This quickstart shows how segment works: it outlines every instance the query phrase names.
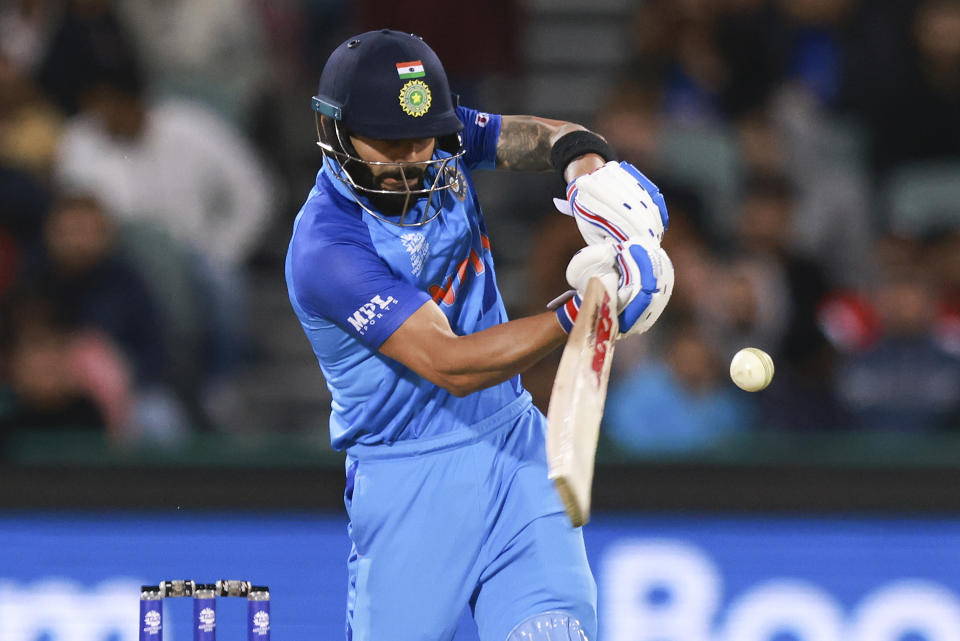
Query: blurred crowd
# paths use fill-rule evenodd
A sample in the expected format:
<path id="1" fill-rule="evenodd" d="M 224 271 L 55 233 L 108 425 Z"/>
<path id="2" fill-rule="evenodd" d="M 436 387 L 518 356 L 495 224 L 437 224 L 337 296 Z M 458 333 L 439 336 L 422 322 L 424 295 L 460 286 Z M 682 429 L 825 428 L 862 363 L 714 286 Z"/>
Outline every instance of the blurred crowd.
<path id="1" fill-rule="evenodd" d="M 605 434 L 621 453 L 689 454 L 743 440 L 756 430 L 802 432 L 894 430 L 921 434 L 960 428 L 960 2 L 949 0 L 907 2 L 876 0 L 647 0 L 636 8 L 630 62 L 592 124 L 629 160 L 651 177 L 664 193 L 672 219 L 663 242 L 677 269 L 675 291 L 666 312 L 650 334 L 619 345 L 605 417 Z M 548 216 L 536 233 L 567 250 L 556 256 L 536 248 L 530 276 L 540 286 L 560 291 L 563 263 L 580 245 L 575 230 Z M 773 356 L 777 373 L 769 389 L 752 395 L 732 386 L 727 371 L 733 353 L 745 346 L 761 347 Z M 527 378 L 541 405 L 546 405 L 555 358 Z"/>
<path id="2" fill-rule="evenodd" d="M 596 127 L 661 185 L 672 215 L 664 245 L 676 265 L 676 290 L 666 315 L 643 344 L 623 348 L 616 364 L 621 370 L 609 400 L 608 435 L 628 451 L 681 451 L 708 447 L 745 430 L 896 430 L 922 432 L 960 428 L 960 4 L 954 0 L 910 2 L 838 0 L 728 0 L 724 2 L 649 0 L 636 12 L 634 62 L 623 84 L 598 115 Z M 726 371 L 731 355 L 744 346 L 758 346 L 772 354 L 778 372 L 766 391 L 750 395 L 731 386 Z"/>
<path id="3" fill-rule="evenodd" d="M 335 38 L 342 7 L 319 8 L 313 3 L 256 3 L 243 0 L 212 0 L 203 3 L 93 0 L 17 0 L 0 6 L 0 373 L 0 435 L 21 429 L 72 428 L 105 431 L 115 443 L 175 443 L 192 430 L 216 428 L 228 418 L 236 375 L 250 355 L 248 277 L 273 230 L 290 222 L 282 165 L 304 151 L 284 149 L 284 136 L 271 132 L 272 147 L 258 143 L 258 131 L 273 127 L 282 115 L 266 116 L 272 96 L 281 95 L 298 74 L 316 73 L 314 47 L 328 47 L 325 38 L 313 38 L 308 27 L 330 18 L 327 37 Z M 310 129 L 299 133 L 309 147 Z"/>
<path id="4" fill-rule="evenodd" d="M 619 80 L 589 123 L 661 187 L 672 216 L 664 244 L 676 265 L 676 293 L 654 331 L 619 346 L 607 412 L 606 434 L 625 453 L 697 450 L 750 430 L 896 430 L 927 432 L 960 427 L 960 0 L 647 0 L 636 4 Z M 351 32 L 387 25 L 418 31 L 437 50 L 466 102 L 481 95 L 485 74 L 521 74 L 522 4 L 503 0 L 458 31 L 435 19 L 444 5 L 306 0 L 9 0 L 0 5 L 0 432 L 71 427 L 103 431 L 116 443 L 175 443 L 194 430 L 222 428 L 235 411 L 237 374 L 257 353 L 250 340 L 251 274 L 277 272 L 290 224 L 319 167 L 306 103 L 329 51 Z M 582 242 L 567 218 L 546 212 L 528 225 L 531 245 L 497 250 L 528 259 L 523 271 L 531 307 L 510 299 L 513 315 L 535 311 L 565 287 L 563 267 Z M 763 348 L 773 356 L 778 372 L 770 389 L 751 395 L 734 388 L 725 373 L 730 356 L 744 345 Z M 558 354 L 524 378 L 539 405 L 545 407 Z"/>

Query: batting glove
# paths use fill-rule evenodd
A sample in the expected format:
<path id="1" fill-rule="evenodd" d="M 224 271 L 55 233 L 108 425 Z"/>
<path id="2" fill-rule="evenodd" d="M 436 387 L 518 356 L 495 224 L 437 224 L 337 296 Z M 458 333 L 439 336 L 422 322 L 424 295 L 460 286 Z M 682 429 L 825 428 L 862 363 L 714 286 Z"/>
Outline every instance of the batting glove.
<path id="1" fill-rule="evenodd" d="M 568 264 L 566 275 L 569 283 L 579 293 L 557 310 L 562 326 L 566 317 L 570 323 L 564 328 L 569 332 L 579 310 L 579 300 L 591 277 L 599 277 L 611 292 L 616 292 L 621 336 L 645 333 L 659 318 L 671 298 L 674 282 L 674 269 L 666 252 L 661 247 L 649 248 L 640 243 L 629 242 L 616 245 L 611 244 L 591 245 L 578 252 Z"/>
<path id="2" fill-rule="evenodd" d="M 574 217 L 581 233 L 588 245 L 610 242 L 621 243 L 629 241 L 638 242 L 650 247 L 659 246 L 669 222 L 668 211 L 663 197 L 656 185 L 629 163 L 611 161 L 593 172 L 579 177 L 567 186 L 567 200 L 553 199 L 558 210 Z"/>
<path id="3" fill-rule="evenodd" d="M 566 272 L 567 281 L 573 289 L 550 303 L 548 307 L 555 309 L 561 325 L 568 334 L 571 330 L 578 314 L 582 298 L 591 277 L 600 278 L 612 296 L 616 290 L 620 275 L 617 265 L 616 257 L 617 249 L 612 243 L 595 245 L 589 245 L 576 253 L 568 265 Z"/>

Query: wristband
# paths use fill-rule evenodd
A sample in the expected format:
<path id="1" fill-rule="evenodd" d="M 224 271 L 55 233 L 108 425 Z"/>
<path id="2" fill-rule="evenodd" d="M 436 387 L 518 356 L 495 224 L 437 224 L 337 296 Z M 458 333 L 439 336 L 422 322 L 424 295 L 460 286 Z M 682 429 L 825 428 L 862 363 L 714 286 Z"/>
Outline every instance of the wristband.
<path id="1" fill-rule="evenodd" d="M 576 130 L 561 136 L 554 144 L 551 150 L 551 164 L 563 177 L 566 167 L 575 159 L 588 153 L 595 153 L 601 156 L 605 162 L 617 159 L 615 151 L 603 138 L 592 132 L 584 130 Z"/>
<path id="2" fill-rule="evenodd" d="M 577 294 L 572 297 L 563 305 L 556 309 L 556 315 L 563 330 L 569 335 L 577 318 L 581 302 L 581 297 Z"/>

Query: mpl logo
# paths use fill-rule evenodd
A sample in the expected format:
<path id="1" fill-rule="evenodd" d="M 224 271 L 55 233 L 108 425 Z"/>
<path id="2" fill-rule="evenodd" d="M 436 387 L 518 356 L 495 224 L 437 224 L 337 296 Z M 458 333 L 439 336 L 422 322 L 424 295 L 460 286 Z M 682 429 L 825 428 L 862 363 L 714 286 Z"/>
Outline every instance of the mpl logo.
<path id="1" fill-rule="evenodd" d="M 362 335 L 383 316 L 382 312 L 389 310 L 391 305 L 399 302 L 395 297 L 387 296 L 385 300 L 378 294 L 373 297 L 369 302 L 363 305 L 347 318 L 348 322 L 358 334 Z"/>
<path id="2" fill-rule="evenodd" d="M 270 628 L 270 616 L 268 612 L 260 611 L 254 615 L 252 623 L 253 627 L 252 631 L 255 636 L 265 636 L 269 634 Z"/>

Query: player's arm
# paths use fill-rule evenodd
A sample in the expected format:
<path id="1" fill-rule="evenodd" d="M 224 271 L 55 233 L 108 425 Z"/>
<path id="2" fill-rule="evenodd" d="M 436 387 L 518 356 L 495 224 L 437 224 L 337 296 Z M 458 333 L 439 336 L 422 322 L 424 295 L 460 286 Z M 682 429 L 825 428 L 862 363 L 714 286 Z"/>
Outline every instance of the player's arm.
<path id="1" fill-rule="evenodd" d="M 424 378 L 460 397 L 510 379 L 537 362 L 564 342 L 577 317 L 581 298 L 579 294 L 556 310 L 504 323 L 473 334 L 459 336 L 453 332 L 446 317 L 436 303 L 431 300 L 421 305 L 379 346 L 381 353 L 405 365 Z M 635 243 L 615 247 L 610 244 L 586 248 L 577 254 L 568 266 L 566 276 L 572 286 L 582 293 L 592 277 L 598 277 L 616 292 L 617 310 L 621 334 L 643 333 L 656 321 L 671 296 L 673 284 L 673 270 L 668 257 L 661 249 L 649 250 Z"/>
<path id="2" fill-rule="evenodd" d="M 568 185 L 566 192 L 567 202 L 554 200 L 561 212 L 574 216 L 587 244 L 621 242 L 629 238 L 654 238 L 658 244 L 668 224 L 668 215 L 664 200 L 655 184 L 629 163 L 609 162 L 616 160 L 614 150 L 602 137 L 575 123 L 523 115 L 502 116 L 496 149 L 496 167 L 515 170 L 538 171 L 557 170 Z"/>
<path id="3" fill-rule="evenodd" d="M 533 365 L 562 344 L 567 337 L 553 311 L 507 322 L 473 334 L 459 336 L 453 332 L 446 317 L 435 302 L 428 301 L 409 317 L 379 348 L 382 354 L 405 365 L 422 377 L 458 396 L 463 396 L 508 380 Z"/>
<path id="4" fill-rule="evenodd" d="M 549 171 L 555 169 L 557 143 L 561 141 L 566 145 L 577 138 L 584 139 L 586 134 L 602 139 L 578 124 L 526 115 L 503 115 L 496 150 L 496 168 L 523 171 Z M 606 160 L 600 153 L 585 146 L 582 154 L 577 154 L 577 148 L 573 149 L 571 153 L 575 154 L 571 159 L 563 158 L 567 163 L 562 173 L 565 181 L 569 182 L 602 166 Z"/>

